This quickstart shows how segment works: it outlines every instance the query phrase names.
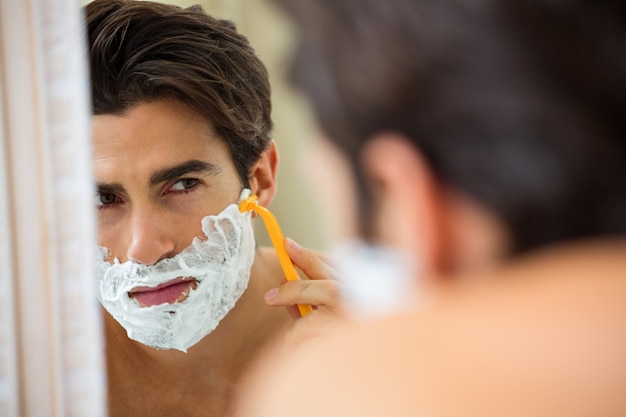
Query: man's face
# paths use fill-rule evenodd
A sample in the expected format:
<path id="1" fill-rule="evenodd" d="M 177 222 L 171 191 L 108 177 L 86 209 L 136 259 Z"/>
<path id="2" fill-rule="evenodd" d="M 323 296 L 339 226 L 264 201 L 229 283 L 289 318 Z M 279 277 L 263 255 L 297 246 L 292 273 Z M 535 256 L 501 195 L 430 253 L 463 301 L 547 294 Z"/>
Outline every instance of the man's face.
<path id="1" fill-rule="evenodd" d="M 138 263 L 150 265 L 176 254 L 189 246 L 194 237 L 202 237 L 201 219 L 208 215 L 219 213 L 230 204 L 237 202 L 241 191 L 241 182 L 233 163 L 227 144 L 216 137 L 211 126 L 180 103 L 171 100 L 140 104 L 123 116 L 111 115 L 94 115 L 94 167 L 98 188 L 96 196 L 99 244 L 110 250 L 111 261 L 116 257 L 121 262 L 132 260 Z M 181 289 L 183 300 L 188 290 Z"/>

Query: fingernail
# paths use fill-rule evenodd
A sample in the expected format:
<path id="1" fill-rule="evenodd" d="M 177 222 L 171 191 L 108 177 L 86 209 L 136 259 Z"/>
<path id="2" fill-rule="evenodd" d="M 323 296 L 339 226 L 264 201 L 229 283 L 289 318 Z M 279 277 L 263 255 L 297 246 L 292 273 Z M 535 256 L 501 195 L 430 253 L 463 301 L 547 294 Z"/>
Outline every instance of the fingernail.
<path id="1" fill-rule="evenodd" d="M 279 290 L 278 288 L 274 288 L 269 290 L 265 293 L 265 300 L 270 301 L 276 298 L 277 295 Z"/>
<path id="2" fill-rule="evenodd" d="M 299 250 L 301 248 L 300 245 L 290 238 L 286 238 L 286 242 L 291 248 L 295 250 Z"/>

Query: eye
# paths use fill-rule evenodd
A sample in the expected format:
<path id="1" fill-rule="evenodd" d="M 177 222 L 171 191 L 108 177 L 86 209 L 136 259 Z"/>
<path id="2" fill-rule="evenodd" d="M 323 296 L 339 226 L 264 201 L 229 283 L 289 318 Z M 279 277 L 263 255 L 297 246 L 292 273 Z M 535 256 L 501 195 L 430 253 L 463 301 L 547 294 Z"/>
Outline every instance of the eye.
<path id="1" fill-rule="evenodd" d="M 184 178 L 186 179 L 181 179 L 175 182 L 170 189 L 172 191 L 186 191 L 192 189 L 198 185 L 200 181 L 200 180 L 193 178 Z"/>
<path id="2" fill-rule="evenodd" d="M 99 193 L 95 195 L 95 204 L 98 208 L 102 208 L 105 206 L 109 206 L 116 203 L 120 202 L 120 200 L 116 194 L 110 193 Z"/>

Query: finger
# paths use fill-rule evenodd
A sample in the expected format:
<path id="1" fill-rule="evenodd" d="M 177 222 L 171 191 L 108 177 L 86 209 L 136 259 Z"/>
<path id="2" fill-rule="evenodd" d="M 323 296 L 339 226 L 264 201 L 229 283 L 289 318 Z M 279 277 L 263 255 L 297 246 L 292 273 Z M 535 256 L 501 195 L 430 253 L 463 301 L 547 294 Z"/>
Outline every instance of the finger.
<path id="1" fill-rule="evenodd" d="M 280 288 L 275 288 L 268 290 L 265 294 L 265 300 L 267 304 L 273 307 L 285 307 L 289 315 L 294 319 L 298 319 L 302 317 L 298 305 L 284 305 L 280 303 L 280 300 L 274 301 Z"/>
<path id="2" fill-rule="evenodd" d="M 293 262 L 309 279 L 313 280 L 334 279 L 335 274 L 333 269 L 328 264 L 324 262 L 322 256 L 312 251 L 305 249 L 289 238 L 287 238 L 285 246 L 289 256 Z"/>
<path id="3" fill-rule="evenodd" d="M 277 288 L 274 288 L 266 292 L 265 297 L 266 303 L 273 306 L 287 306 L 299 304 L 309 305 L 334 307 L 338 306 L 340 297 L 339 282 L 332 280 L 303 280 L 299 281 L 289 281 Z"/>

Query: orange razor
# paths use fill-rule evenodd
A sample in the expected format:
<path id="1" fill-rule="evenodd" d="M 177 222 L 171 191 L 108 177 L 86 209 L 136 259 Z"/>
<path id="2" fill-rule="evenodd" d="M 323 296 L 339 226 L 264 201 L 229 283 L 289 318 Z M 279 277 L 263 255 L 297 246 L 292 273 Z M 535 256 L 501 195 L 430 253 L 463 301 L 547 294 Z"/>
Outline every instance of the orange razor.
<path id="1" fill-rule="evenodd" d="M 287 281 L 294 281 L 300 279 L 295 268 L 288 255 L 285 245 L 285 239 L 274 215 L 266 208 L 258 204 L 256 195 L 253 194 L 248 197 L 241 200 L 239 204 L 239 211 L 242 212 L 253 210 L 262 218 L 278 257 L 282 269 L 285 275 Z M 302 317 L 309 313 L 313 308 L 309 305 L 297 305 L 299 311 Z"/>

